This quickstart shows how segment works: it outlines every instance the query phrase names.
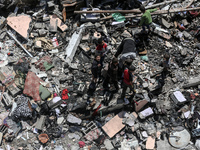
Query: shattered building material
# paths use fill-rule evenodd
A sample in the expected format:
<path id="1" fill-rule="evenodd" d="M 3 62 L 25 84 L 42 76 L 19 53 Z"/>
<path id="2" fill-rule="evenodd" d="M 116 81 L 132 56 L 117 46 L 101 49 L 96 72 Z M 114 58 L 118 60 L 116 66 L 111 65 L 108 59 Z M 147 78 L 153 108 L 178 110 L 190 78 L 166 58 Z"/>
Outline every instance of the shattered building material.
<path id="1" fill-rule="evenodd" d="M 122 129 L 126 126 L 122 123 L 124 112 L 122 112 L 120 113 L 113 118 L 102 127 L 102 128 L 107 135 L 111 138 L 116 134 Z"/>
<path id="2" fill-rule="evenodd" d="M 0 29 L 4 28 L 3 27 L 6 23 L 6 17 L 5 19 L 2 15 L 0 18 Z"/>
<path id="3" fill-rule="evenodd" d="M 42 130 L 45 124 L 46 118 L 46 116 L 42 115 L 41 114 L 40 118 L 37 118 L 37 121 L 35 127 L 37 129 Z"/>
<path id="4" fill-rule="evenodd" d="M 200 77 L 197 77 L 190 79 L 187 81 L 188 82 L 184 84 L 183 87 L 183 88 L 187 88 L 195 86 L 198 86 L 200 83 Z"/>
<path id="5" fill-rule="evenodd" d="M 4 92 L 3 95 L 3 100 L 6 105 L 7 106 L 11 106 L 12 105 L 12 101 L 9 95 L 7 94 L 9 93 Z"/>
<path id="6" fill-rule="evenodd" d="M 82 37 L 82 31 L 83 33 L 85 26 L 84 28 L 84 24 L 82 25 L 81 25 L 79 29 L 77 30 L 79 31 L 75 31 L 72 36 L 67 47 L 66 48 L 66 54 L 65 52 L 66 57 L 66 61 L 68 64 L 72 64 L 71 63 L 73 60 L 73 58 L 76 52 L 78 46 Z"/>
<path id="7" fill-rule="evenodd" d="M 52 15 L 51 17 L 50 15 L 50 25 L 52 26 L 49 26 L 54 28 L 52 29 L 54 33 L 56 30 L 56 25 L 62 32 L 66 32 L 64 31 L 68 30 L 68 26 L 61 21 L 56 15 Z"/>
<path id="8" fill-rule="evenodd" d="M 11 38 L 15 40 L 20 47 L 31 57 L 33 57 L 32 54 L 29 53 L 28 50 L 27 51 L 24 47 L 16 38 L 10 31 L 7 31 L 7 33 Z"/>
<path id="9" fill-rule="evenodd" d="M 12 28 L 23 37 L 26 39 L 28 39 L 28 31 L 31 20 L 31 17 L 27 15 L 22 15 L 18 16 L 11 16 L 7 18 L 7 24 Z"/>
<path id="10" fill-rule="evenodd" d="M 179 1 L 171 0 L 162 2 L 142 0 L 125 1 L 109 0 L 103 1 L 65 0 L 59 1 L 47 0 L 41 0 L 33 5 L 27 0 L 22 0 L 23 3 L 15 0 L 0 0 L 0 6 L 4 7 L 0 12 L 0 89 L 1 93 L 0 116 L 0 149 L 53 149 L 60 150 L 64 149 L 75 150 L 79 149 L 104 150 L 108 149 L 131 150 L 144 150 L 149 149 L 166 150 L 174 150 L 178 149 L 195 150 L 199 148 L 200 122 L 199 118 L 200 102 L 200 86 L 198 76 L 200 72 L 200 50 L 199 5 L 199 1 L 189 0 Z M 117 65 L 119 58 L 113 58 L 118 50 L 124 38 L 132 38 L 137 54 L 134 60 L 127 58 L 122 67 Z M 157 11 L 151 14 L 152 24 L 144 30 L 138 23 L 141 16 L 139 8 L 142 4 L 146 9 L 160 7 Z M 125 68 L 129 69 L 130 64 L 135 67 L 134 76 L 137 80 L 130 86 L 135 90 L 127 90 L 126 99 L 122 99 L 123 82 L 129 77 L 130 81 L 132 77 L 130 71 L 127 78 L 122 74 Z M 8 24 L 23 25 L 24 21 L 10 20 L 11 16 L 17 17 L 31 15 L 30 27 L 25 28 L 23 33 L 27 33 L 26 38 L 18 33 L 19 26 L 13 27 Z M 92 64 L 97 54 L 97 47 L 101 49 L 98 74 L 96 84 L 91 70 Z M 121 14 L 101 13 L 103 12 L 136 12 L 132 14 Z M 115 62 L 114 71 L 108 74 L 109 67 L 113 70 L 112 63 Z M 105 78 L 114 72 L 117 74 L 110 76 L 110 80 L 106 82 Z M 3 9 L 12 3 L 13 8 Z M 115 75 L 115 82 L 111 79 Z M 108 88 L 104 85 L 108 82 Z M 87 22 L 91 20 L 96 22 Z"/>

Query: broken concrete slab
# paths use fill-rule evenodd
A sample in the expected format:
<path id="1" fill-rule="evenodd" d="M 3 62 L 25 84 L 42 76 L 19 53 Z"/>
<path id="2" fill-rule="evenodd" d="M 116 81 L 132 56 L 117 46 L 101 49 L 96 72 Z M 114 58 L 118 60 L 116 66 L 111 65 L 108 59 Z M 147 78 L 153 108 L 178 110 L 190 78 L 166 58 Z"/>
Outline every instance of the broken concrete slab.
<path id="1" fill-rule="evenodd" d="M 78 33 L 76 32 L 74 32 L 66 49 L 66 54 L 65 52 L 66 57 L 66 61 L 68 64 L 72 64 L 71 63 L 76 52 L 78 46 L 82 37 L 82 33 L 84 30 L 84 23 L 79 29 Z"/>
<path id="2" fill-rule="evenodd" d="M 171 24 L 167 22 L 163 17 L 161 20 L 163 25 L 167 28 L 170 28 L 171 26 Z"/>
<path id="3" fill-rule="evenodd" d="M 23 37 L 26 39 L 28 39 L 29 36 L 28 31 L 31 20 L 32 20 L 30 16 L 28 15 L 18 15 L 20 16 L 16 16 L 8 17 L 7 20 L 7 24 L 12 28 Z"/>
<path id="4" fill-rule="evenodd" d="M 187 88 L 195 86 L 198 86 L 200 83 L 200 77 L 199 76 L 197 77 L 192 78 L 187 81 L 186 82 L 183 86 L 183 88 Z"/>
<path id="5" fill-rule="evenodd" d="M 2 28 L 6 23 L 6 18 L 5 18 L 2 16 L 0 16 L 0 29 L 2 29 Z"/>

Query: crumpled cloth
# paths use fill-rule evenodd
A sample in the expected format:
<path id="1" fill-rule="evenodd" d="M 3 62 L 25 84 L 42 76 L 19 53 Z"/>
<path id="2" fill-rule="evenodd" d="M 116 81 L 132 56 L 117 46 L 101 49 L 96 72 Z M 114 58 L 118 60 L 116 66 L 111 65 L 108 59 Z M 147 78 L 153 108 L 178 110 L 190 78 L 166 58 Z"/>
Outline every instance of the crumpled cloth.
<path id="1" fill-rule="evenodd" d="M 40 79 L 40 78 L 36 76 L 36 74 L 32 72 L 28 72 L 25 83 L 23 93 L 31 97 L 36 101 L 40 101 L 41 99 L 39 94 L 39 90 L 40 82 L 44 82 L 44 81 Z"/>
<path id="2" fill-rule="evenodd" d="M 22 96 L 16 98 L 17 107 L 16 107 L 11 116 L 14 121 L 18 121 L 22 119 L 32 118 L 32 112 L 30 108 L 29 107 L 29 103 L 28 105 L 29 99 L 29 98 L 22 95 Z"/>
<path id="3" fill-rule="evenodd" d="M 85 144 L 83 141 L 79 141 L 79 147 L 82 148 L 86 145 Z"/>
<path id="4" fill-rule="evenodd" d="M 62 98 L 63 100 L 67 100 L 69 98 L 68 95 L 69 91 L 66 89 L 65 88 L 62 92 Z"/>

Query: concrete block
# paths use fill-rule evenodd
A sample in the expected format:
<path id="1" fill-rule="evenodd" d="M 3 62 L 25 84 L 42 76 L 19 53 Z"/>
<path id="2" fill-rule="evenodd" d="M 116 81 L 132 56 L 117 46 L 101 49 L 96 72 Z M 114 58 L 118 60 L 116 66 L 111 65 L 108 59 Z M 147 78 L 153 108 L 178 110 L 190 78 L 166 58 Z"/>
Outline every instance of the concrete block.
<path id="1" fill-rule="evenodd" d="M 171 24 L 166 21 L 166 20 L 162 18 L 161 20 L 163 25 L 167 28 L 170 28 L 171 26 Z"/>
<path id="2" fill-rule="evenodd" d="M 87 35 L 83 35 L 82 40 L 82 41 L 86 41 L 89 42 L 90 38 L 90 34 L 88 33 Z"/>
<path id="3" fill-rule="evenodd" d="M 104 144 L 107 150 L 110 150 L 114 149 L 114 148 L 110 140 L 108 139 L 107 138 L 104 142 Z"/>
<path id="4" fill-rule="evenodd" d="M 12 84 L 7 88 L 8 90 L 12 96 L 13 97 L 15 97 L 21 90 L 17 87 L 15 83 Z"/>
<path id="5" fill-rule="evenodd" d="M 3 133 L 1 131 L 0 133 L 0 145 L 1 145 L 3 137 Z"/>
<path id="6" fill-rule="evenodd" d="M 63 31 L 61 32 L 66 32 L 64 31 L 68 30 L 68 26 L 61 21 L 61 19 L 59 19 L 56 15 L 52 15 L 51 17 L 50 15 L 50 24 L 56 26 L 55 25 L 57 21 L 57 27 L 58 27 Z M 52 23 L 53 24 L 51 24 L 51 23 Z"/>
<path id="7" fill-rule="evenodd" d="M 183 85 L 183 88 L 187 88 L 200 85 L 200 76 L 197 77 L 193 78 L 192 78 L 188 80 L 186 84 Z"/>
<path id="8" fill-rule="evenodd" d="M 67 116 L 67 121 L 73 124 L 79 124 L 80 125 L 82 121 L 82 120 L 70 114 Z"/>
<path id="9" fill-rule="evenodd" d="M 42 130 L 44 126 L 46 118 L 46 116 L 42 115 L 41 114 L 40 118 L 37 118 L 37 121 L 35 127 L 36 128 L 40 130 Z"/>
<path id="10" fill-rule="evenodd" d="M 83 33 L 85 26 L 84 28 L 84 23 L 82 26 L 81 24 L 80 31 L 78 32 L 74 32 L 74 33 L 71 38 L 71 39 L 66 49 L 66 54 L 65 52 L 66 57 L 66 61 L 68 64 L 72 64 L 71 63 L 76 52 L 78 46 L 82 37 L 82 31 Z"/>
<path id="11" fill-rule="evenodd" d="M 42 29 L 46 26 L 45 25 L 44 23 L 37 23 L 39 22 L 35 23 L 34 28 L 37 29 Z"/>
<path id="12" fill-rule="evenodd" d="M 97 129 L 97 128 L 96 124 L 92 121 L 90 123 L 86 125 L 86 130 L 83 130 L 83 133 L 86 135 L 90 132 L 96 129 Z"/>
<path id="13" fill-rule="evenodd" d="M 6 24 L 6 20 L 2 15 L 0 18 L 0 29 Z"/>
<path id="14" fill-rule="evenodd" d="M 12 101 L 9 95 L 7 94 L 9 93 L 4 92 L 3 95 L 3 100 L 6 105 L 7 106 L 11 106 L 12 105 Z"/>

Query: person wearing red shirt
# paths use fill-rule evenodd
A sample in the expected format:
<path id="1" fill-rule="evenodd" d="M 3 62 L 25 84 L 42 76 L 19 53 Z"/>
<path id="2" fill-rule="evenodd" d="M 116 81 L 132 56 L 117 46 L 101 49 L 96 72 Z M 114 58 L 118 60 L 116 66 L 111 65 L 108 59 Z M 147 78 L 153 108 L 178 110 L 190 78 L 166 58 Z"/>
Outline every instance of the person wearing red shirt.
<path id="1" fill-rule="evenodd" d="M 133 84 L 137 78 L 135 77 L 134 76 L 135 67 L 132 65 L 130 67 L 125 69 L 124 72 L 123 79 L 124 77 L 123 82 L 123 88 L 121 98 L 124 99 L 125 97 L 126 91 L 128 87 L 133 93 L 131 96 L 132 99 L 134 95 L 135 94 Z"/>
<path id="2" fill-rule="evenodd" d="M 105 54 L 108 52 L 107 45 L 101 37 L 99 40 L 98 38 L 98 44 L 96 48 L 96 53 L 99 54 L 100 54 L 101 58 L 101 60 L 100 61 L 102 66 L 103 66 L 103 62 L 105 57 Z"/>

